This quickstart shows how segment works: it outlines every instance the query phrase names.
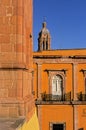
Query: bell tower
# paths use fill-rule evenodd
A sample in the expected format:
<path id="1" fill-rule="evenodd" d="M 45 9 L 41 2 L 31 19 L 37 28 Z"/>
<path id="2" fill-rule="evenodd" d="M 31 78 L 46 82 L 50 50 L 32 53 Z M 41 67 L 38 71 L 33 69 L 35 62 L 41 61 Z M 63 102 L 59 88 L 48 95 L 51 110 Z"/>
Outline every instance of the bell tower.
<path id="1" fill-rule="evenodd" d="M 46 22 L 43 22 L 42 24 L 42 28 L 39 34 L 38 41 L 38 51 L 42 51 L 49 50 L 51 49 L 50 45 L 51 41 L 51 38 L 49 30 L 46 28 Z"/>

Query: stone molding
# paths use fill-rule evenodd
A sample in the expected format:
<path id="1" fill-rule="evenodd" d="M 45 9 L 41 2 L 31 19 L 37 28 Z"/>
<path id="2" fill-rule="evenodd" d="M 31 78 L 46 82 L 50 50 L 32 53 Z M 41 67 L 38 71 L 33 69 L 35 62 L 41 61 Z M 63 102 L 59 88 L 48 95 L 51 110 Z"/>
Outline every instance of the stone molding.
<path id="1" fill-rule="evenodd" d="M 48 74 L 49 79 L 48 77 L 49 82 L 48 80 L 49 84 L 48 86 L 49 90 L 49 93 L 51 93 L 52 89 L 52 77 L 55 75 L 60 75 L 62 77 L 63 81 L 63 88 L 62 86 L 63 90 L 63 95 L 65 91 L 65 81 L 66 83 L 65 78 L 66 74 L 66 70 L 61 69 L 63 70 L 59 70 L 53 69 L 55 70 L 45 70 Z"/>
<path id="2" fill-rule="evenodd" d="M 65 58 L 50 58 L 46 57 L 48 58 L 43 59 L 45 58 L 41 59 L 43 58 L 34 58 L 33 61 L 35 63 L 42 64 L 46 63 L 44 64 L 48 63 L 46 64 L 51 63 L 57 63 L 55 64 L 59 63 L 57 64 L 62 63 L 82 63 L 82 64 L 86 63 L 86 59 L 81 58 L 83 59 L 79 59 Z"/>

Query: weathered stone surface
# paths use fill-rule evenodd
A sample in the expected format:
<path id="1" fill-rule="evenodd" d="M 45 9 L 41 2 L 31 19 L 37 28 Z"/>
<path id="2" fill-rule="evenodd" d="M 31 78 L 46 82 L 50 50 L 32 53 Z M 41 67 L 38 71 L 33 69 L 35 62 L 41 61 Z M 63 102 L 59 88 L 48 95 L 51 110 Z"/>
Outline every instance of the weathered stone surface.
<path id="1" fill-rule="evenodd" d="M 0 130 L 16 130 L 17 127 L 24 122 L 24 118 L 15 118 L 13 119 L 14 118 L 7 119 L 9 118 L 2 118 L 4 119 L 0 118 Z"/>
<path id="2" fill-rule="evenodd" d="M 32 39 L 30 36 L 32 33 L 32 0 L 0 0 L 0 117 L 13 117 L 26 116 L 31 110 L 34 106 L 34 100 L 32 96 L 31 90 L 32 80 L 32 62 L 33 64 L 32 55 Z M 9 128 L 7 126 L 6 130 Z M 1 127 L 4 129 L 4 126 Z"/>

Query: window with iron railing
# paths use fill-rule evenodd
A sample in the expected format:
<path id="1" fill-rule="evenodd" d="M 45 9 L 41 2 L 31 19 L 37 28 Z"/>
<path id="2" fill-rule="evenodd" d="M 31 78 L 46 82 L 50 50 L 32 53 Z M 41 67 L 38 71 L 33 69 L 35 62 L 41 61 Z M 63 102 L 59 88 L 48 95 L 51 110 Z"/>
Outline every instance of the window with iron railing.
<path id="1" fill-rule="evenodd" d="M 50 79 L 49 77 L 50 82 L 49 83 L 50 87 L 49 88 L 49 92 L 47 93 L 45 92 L 41 93 L 41 97 L 42 101 L 71 101 L 71 92 L 69 92 L 65 93 L 65 91 L 64 87 L 66 86 L 64 84 L 65 80 L 64 82 L 65 78 L 64 79 L 65 76 L 59 73 L 53 72 L 51 73 L 50 74 Z"/>

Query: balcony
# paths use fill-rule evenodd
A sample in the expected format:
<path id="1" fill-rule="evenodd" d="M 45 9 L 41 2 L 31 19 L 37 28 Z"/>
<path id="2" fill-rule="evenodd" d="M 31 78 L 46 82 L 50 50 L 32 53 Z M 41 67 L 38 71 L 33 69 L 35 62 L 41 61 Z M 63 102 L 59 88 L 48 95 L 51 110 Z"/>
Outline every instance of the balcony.
<path id="1" fill-rule="evenodd" d="M 36 105 L 52 104 L 54 105 L 55 104 L 60 104 L 58 105 L 63 104 L 68 104 L 66 105 L 70 104 L 68 105 L 72 104 L 70 105 L 76 105 L 85 104 L 86 106 L 86 94 L 84 94 L 81 92 L 77 93 L 77 100 L 72 99 L 71 92 L 66 93 L 61 96 L 60 95 L 56 95 L 48 94 L 46 92 L 42 93 L 41 94 L 41 98 L 37 99 L 36 98 L 36 103 L 35 101 Z"/>
<path id="2" fill-rule="evenodd" d="M 86 94 L 84 94 L 81 92 L 80 91 L 77 95 L 78 100 L 81 101 L 86 101 Z"/>
<path id="3" fill-rule="evenodd" d="M 66 93 L 63 95 L 58 95 L 46 94 L 45 92 L 41 94 L 41 100 L 44 101 L 71 101 L 71 92 Z"/>

